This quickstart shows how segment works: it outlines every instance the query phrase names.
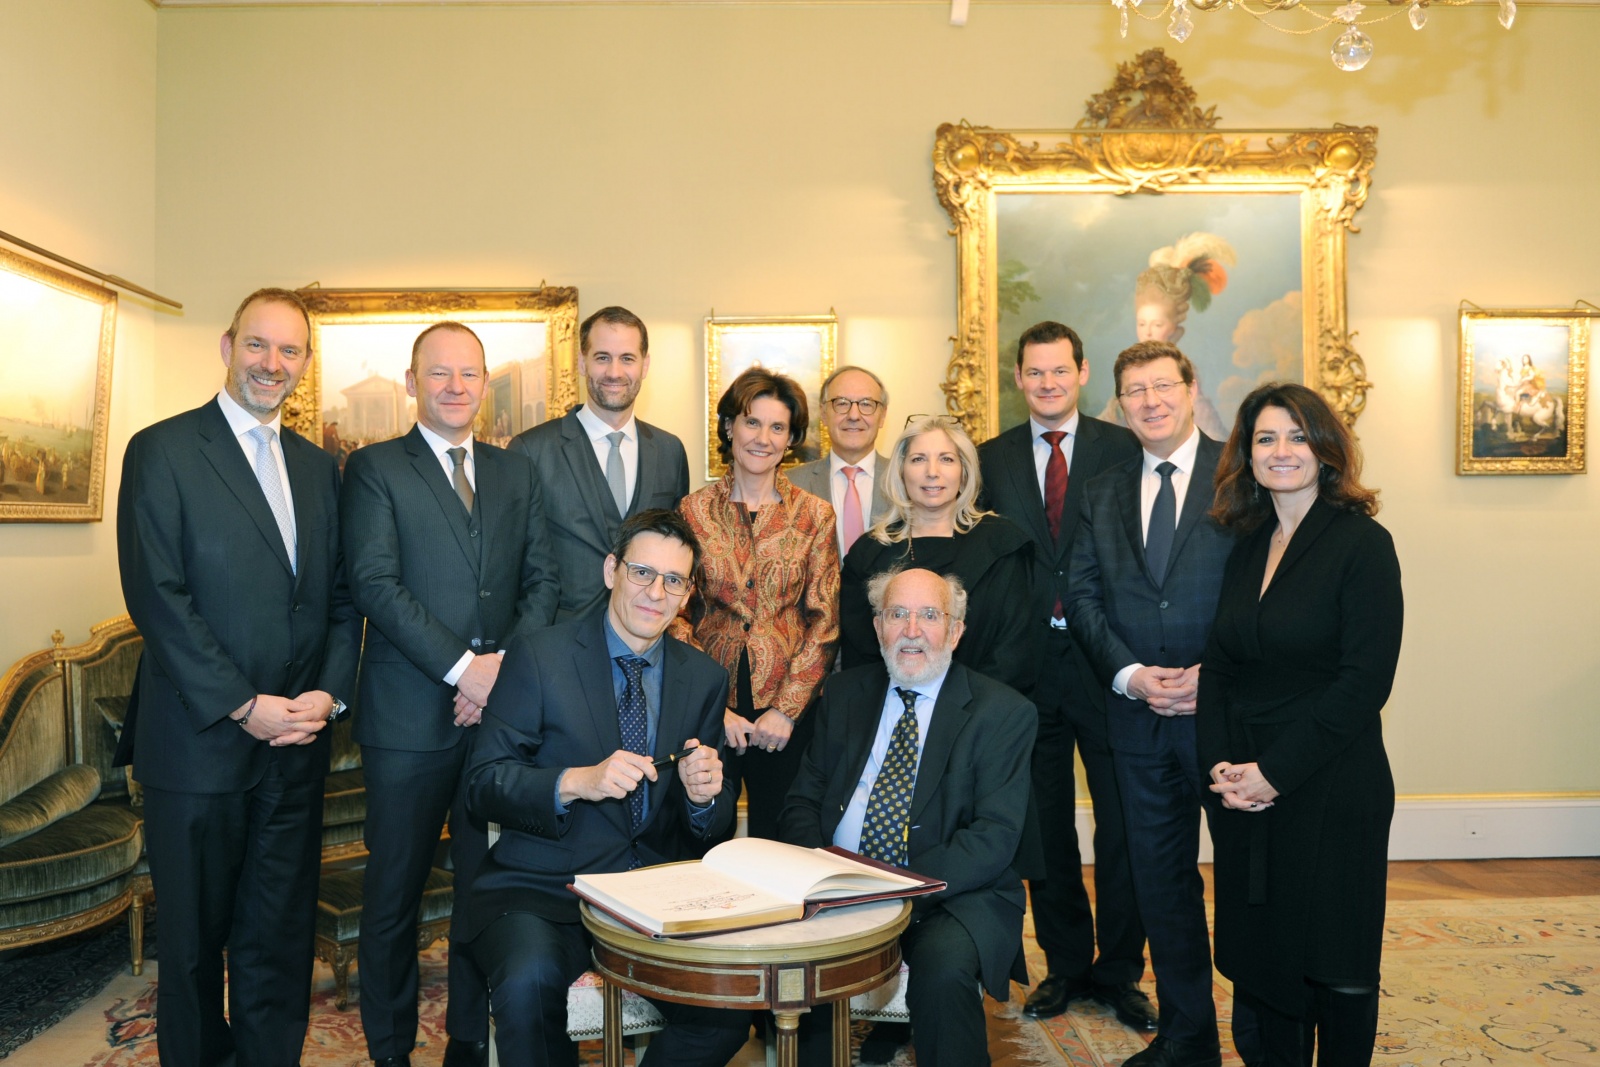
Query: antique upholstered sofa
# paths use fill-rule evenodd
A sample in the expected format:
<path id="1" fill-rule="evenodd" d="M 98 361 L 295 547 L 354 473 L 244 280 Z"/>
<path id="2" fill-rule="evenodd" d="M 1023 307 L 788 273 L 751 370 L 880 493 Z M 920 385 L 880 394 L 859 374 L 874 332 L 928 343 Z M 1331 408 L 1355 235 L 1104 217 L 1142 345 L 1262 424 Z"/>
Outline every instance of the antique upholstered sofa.
<path id="1" fill-rule="evenodd" d="M 134 974 L 141 969 L 143 908 L 150 893 L 140 817 L 140 790 L 125 768 L 111 766 L 144 642 L 126 614 L 95 625 L 87 643 L 64 648 L 61 632 L 54 633 L 54 647 L 23 657 L 0 680 L 0 949 L 48 940 L 94 926 L 129 911 Z M 357 857 L 364 851 L 365 789 L 358 751 L 348 722 L 334 726 L 333 770 L 326 782 L 323 827 L 323 861 Z"/>

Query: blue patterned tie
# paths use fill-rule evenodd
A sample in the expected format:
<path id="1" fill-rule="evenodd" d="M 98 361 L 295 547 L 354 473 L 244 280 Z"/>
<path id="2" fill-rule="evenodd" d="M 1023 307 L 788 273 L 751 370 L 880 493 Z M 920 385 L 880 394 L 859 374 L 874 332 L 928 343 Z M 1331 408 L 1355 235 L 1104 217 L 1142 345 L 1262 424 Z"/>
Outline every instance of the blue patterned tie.
<path id="1" fill-rule="evenodd" d="M 615 661 L 624 673 L 626 685 L 618 710 L 621 739 L 625 750 L 639 754 L 648 754 L 648 730 L 646 700 L 641 678 L 647 661 L 637 656 L 628 655 L 615 657 Z M 638 830 L 645 818 L 648 781 L 641 781 L 628 798 L 632 829 Z"/>
<path id="2" fill-rule="evenodd" d="M 278 526 L 284 543 L 292 572 L 297 572 L 297 561 L 293 519 L 285 493 L 277 464 L 272 452 L 271 443 L 275 435 L 270 427 L 262 425 L 249 430 L 249 435 L 256 441 L 255 473 Z"/>
<path id="3" fill-rule="evenodd" d="M 866 807 L 859 851 L 862 855 L 904 868 L 908 862 L 907 842 L 909 814 L 917 771 L 919 727 L 915 711 L 916 691 L 897 686 L 896 691 L 903 701 L 904 710 L 893 731 L 885 758 L 873 785 Z"/>

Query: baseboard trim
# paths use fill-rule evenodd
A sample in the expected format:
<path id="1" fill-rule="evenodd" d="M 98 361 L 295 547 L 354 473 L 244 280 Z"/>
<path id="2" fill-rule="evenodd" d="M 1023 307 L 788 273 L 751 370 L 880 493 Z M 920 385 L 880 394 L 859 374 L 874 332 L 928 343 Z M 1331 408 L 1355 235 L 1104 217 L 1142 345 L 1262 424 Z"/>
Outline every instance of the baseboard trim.
<path id="1" fill-rule="evenodd" d="M 1393 860 L 1544 858 L 1600 855 L 1600 797 L 1592 793 L 1427 797 L 1398 798 L 1390 835 L 1389 858 Z M 1093 863 L 1091 807 L 1087 798 L 1078 799 L 1076 824 L 1083 863 Z M 1211 862 L 1209 834 L 1201 830 L 1200 862 Z"/>

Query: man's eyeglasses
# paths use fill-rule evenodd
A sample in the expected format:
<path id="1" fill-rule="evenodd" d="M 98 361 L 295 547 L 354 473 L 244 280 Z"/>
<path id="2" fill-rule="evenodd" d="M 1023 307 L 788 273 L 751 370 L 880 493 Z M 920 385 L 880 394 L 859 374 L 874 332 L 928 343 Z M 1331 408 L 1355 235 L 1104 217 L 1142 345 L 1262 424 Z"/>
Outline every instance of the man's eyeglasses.
<path id="1" fill-rule="evenodd" d="M 653 568 L 640 564 L 624 562 L 624 567 L 628 578 L 633 584 L 647 588 L 653 585 L 658 577 L 662 580 L 666 592 L 675 596 L 686 596 L 693 587 L 692 581 L 684 576 L 671 573 L 660 572 Z"/>
<path id="2" fill-rule="evenodd" d="M 825 401 L 834 413 L 840 416 L 848 415 L 852 407 L 857 408 L 862 416 L 871 417 L 882 405 L 881 401 L 874 399 L 853 399 L 837 397 Z"/>
<path id="3" fill-rule="evenodd" d="M 896 623 L 905 623 L 914 615 L 920 622 L 926 625 L 937 625 L 951 613 L 930 607 L 913 610 L 905 607 L 894 607 L 884 609 L 879 614 L 883 618 Z"/>
<path id="4" fill-rule="evenodd" d="M 1164 399 L 1176 388 L 1183 386 L 1182 382 L 1158 381 L 1151 384 L 1148 389 L 1144 386 L 1135 386 L 1123 391 L 1119 395 L 1122 399 L 1134 401 L 1142 399 L 1147 392 L 1152 392 L 1158 397 Z"/>

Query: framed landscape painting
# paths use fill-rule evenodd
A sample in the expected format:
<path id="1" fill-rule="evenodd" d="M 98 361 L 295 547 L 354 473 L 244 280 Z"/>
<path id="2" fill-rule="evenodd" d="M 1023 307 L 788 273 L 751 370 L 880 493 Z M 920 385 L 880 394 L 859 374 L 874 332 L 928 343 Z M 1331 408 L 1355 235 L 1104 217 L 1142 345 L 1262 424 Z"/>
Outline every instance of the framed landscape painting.
<path id="1" fill-rule="evenodd" d="M 1585 449 L 1587 373 L 1591 315 L 1572 309 L 1471 309 L 1460 312 L 1460 345 L 1458 474 L 1583 473 L 1586 469 Z"/>
<path id="2" fill-rule="evenodd" d="M 0 522 L 84 522 L 101 521 L 117 300 L 114 292 L 26 257 L 0 250 Z"/>

